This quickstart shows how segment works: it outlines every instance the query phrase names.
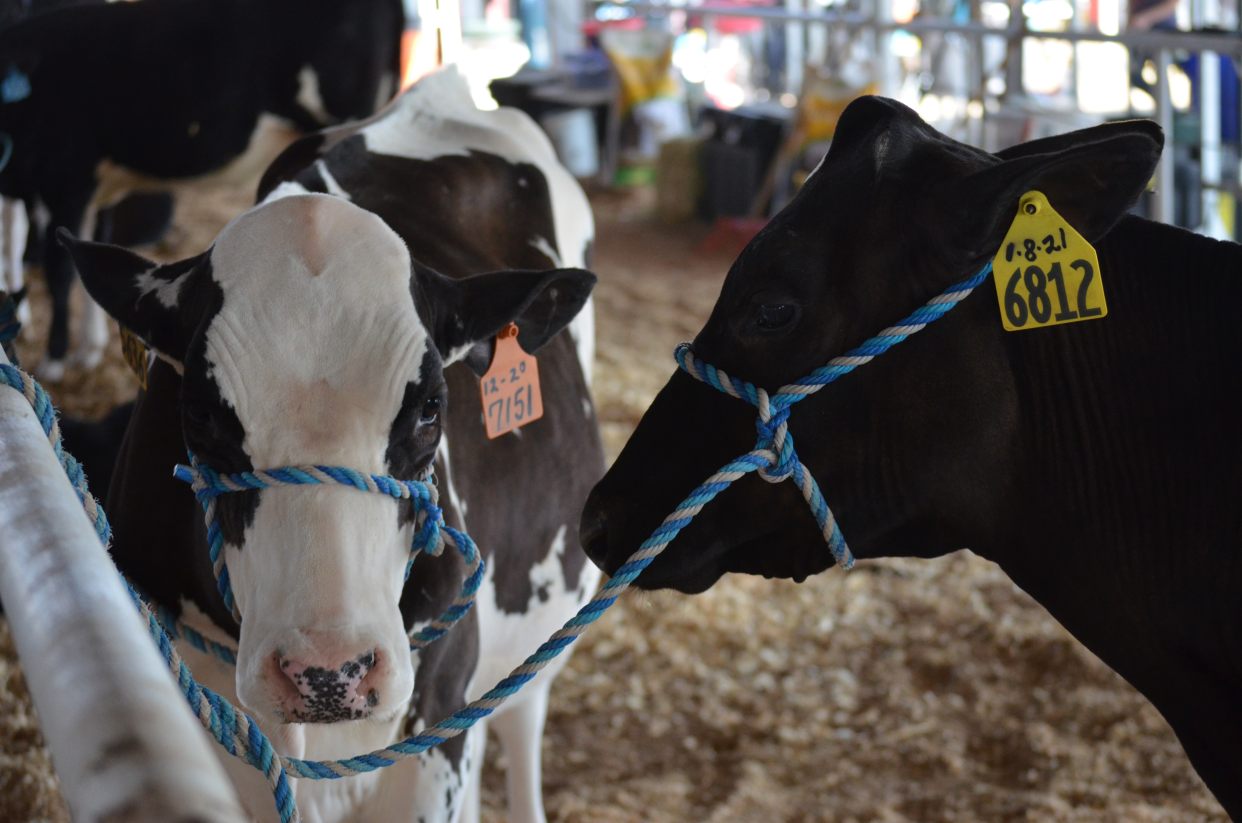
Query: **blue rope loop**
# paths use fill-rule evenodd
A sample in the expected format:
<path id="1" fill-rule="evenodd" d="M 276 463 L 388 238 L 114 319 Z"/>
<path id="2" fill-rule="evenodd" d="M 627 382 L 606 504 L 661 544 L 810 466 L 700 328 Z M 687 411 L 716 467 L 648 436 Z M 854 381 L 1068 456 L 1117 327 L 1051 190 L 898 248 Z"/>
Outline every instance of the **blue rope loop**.
<path id="1" fill-rule="evenodd" d="M 408 579 L 419 551 L 438 557 L 445 542 L 451 542 L 458 549 L 469 570 L 456 600 L 447 610 L 410 639 L 410 650 L 418 650 L 440 638 L 470 611 L 482 581 L 485 565 L 472 539 L 468 535 L 446 525 L 432 484 L 423 480 L 404 480 L 384 475 L 365 474 L 345 467 L 323 466 L 290 466 L 273 469 L 226 474 L 218 472 L 191 453 L 189 466 L 179 464 L 174 467 L 173 476 L 192 485 L 196 498 L 204 509 L 210 558 L 217 575 L 217 588 L 227 607 L 240 623 L 240 614 L 233 595 L 229 570 L 224 558 L 224 540 L 215 515 L 214 502 L 222 495 L 233 492 L 267 489 L 282 485 L 325 485 L 327 480 L 361 491 L 382 494 L 396 500 L 409 499 L 414 504 L 416 521 L 421 520 L 412 540 L 410 553 L 404 568 L 404 579 Z"/>
<path id="2" fill-rule="evenodd" d="M 761 410 L 756 422 L 757 442 L 748 459 L 735 461 L 722 469 L 717 475 L 759 471 L 764 479 L 774 483 L 792 478 L 801 489 L 838 564 L 847 569 L 852 567 L 854 560 L 817 483 L 799 459 L 787 424 L 792 405 L 896 345 L 948 312 L 993 272 L 989 261 L 976 275 L 952 287 L 898 323 L 793 383 L 783 386 L 771 395 L 750 383 L 728 375 L 716 367 L 697 358 L 689 342 L 679 343 L 674 352 L 674 359 L 682 370 L 719 391 L 745 400 Z M 701 485 L 679 506 L 679 510 L 704 505 L 734 481 Z M 679 521 L 665 522 L 645 545 L 670 533 L 667 529 Z M 676 527 L 672 534 L 678 533 L 684 524 Z M 767 400 L 767 417 L 764 413 L 765 396 Z"/>

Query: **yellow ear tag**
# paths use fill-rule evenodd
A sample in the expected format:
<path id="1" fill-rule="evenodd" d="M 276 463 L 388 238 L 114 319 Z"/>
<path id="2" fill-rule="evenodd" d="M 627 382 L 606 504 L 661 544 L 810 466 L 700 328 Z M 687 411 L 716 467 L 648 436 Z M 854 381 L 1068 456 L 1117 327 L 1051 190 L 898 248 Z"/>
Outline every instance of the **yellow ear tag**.
<path id="1" fill-rule="evenodd" d="M 1031 190 L 1021 197 L 1016 217 L 993 261 L 993 275 L 1004 328 L 1010 332 L 1104 317 L 1108 313 L 1096 251 L 1065 219 L 1054 210 L 1041 192 Z"/>
<path id="2" fill-rule="evenodd" d="M 543 407 L 536 359 L 521 348 L 517 340 L 518 326 L 510 322 L 496 337 L 494 358 L 489 368 L 480 381 L 486 431 L 488 438 L 493 439 L 542 417 Z"/>
<path id="3" fill-rule="evenodd" d="M 150 361 L 150 351 L 140 338 L 128 329 L 122 326 L 119 330 L 123 356 L 126 362 L 137 377 L 140 387 L 145 390 L 147 386 L 147 374 Z"/>

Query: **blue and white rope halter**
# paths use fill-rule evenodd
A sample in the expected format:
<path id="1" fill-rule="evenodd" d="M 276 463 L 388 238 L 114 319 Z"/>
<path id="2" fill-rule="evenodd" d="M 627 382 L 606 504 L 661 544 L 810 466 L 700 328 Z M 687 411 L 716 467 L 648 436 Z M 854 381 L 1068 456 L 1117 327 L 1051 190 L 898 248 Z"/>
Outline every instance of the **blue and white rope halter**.
<path id="1" fill-rule="evenodd" d="M 794 383 L 783 386 L 773 395 L 696 358 L 689 343 L 678 344 L 674 356 L 679 366 L 690 375 L 720 391 L 751 403 L 760 410 L 756 425 L 758 438 L 755 448 L 722 468 L 691 493 L 643 545 L 643 549 L 663 548 L 685 527 L 707 502 L 745 474 L 755 471 L 770 484 L 792 478 L 806 500 L 837 563 L 845 569 L 853 568 L 854 559 L 816 481 L 797 455 L 787 426 L 791 407 L 835 380 L 875 358 L 951 310 L 992 273 L 991 261 L 979 273 L 934 298 L 910 316 Z"/>
<path id="2" fill-rule="evenodd" d="M 224 539 L 216 517 L 217 500 L 221 494 L 272 488 L 276 486 L 321 485 L 337 484 L 363 491 L 411 501 L 415 508 L 415 532 L 403 579 L 408 579 L 414 561 L 421 550 L 435 557 L 442 553 L 445 543 L 452 543 L 460 552 L 467 565 L 465 580 L 458 596 L 445 612 L 410 639 L 410 648 L 417 651 L 439 638 L 471 609 L 484 573 L 484 563 L 472 539 L 444 523 L 435 486 L 424 479 L 402 480 L 388 476 L 365 474 L 348 468 L 323 466 L 301 466 L 231 474 L 220 474 L 191 455 L 191 466 L 176 465 L 173 476 L 190 483 L 204 511 L 210 556 L 221 596 L 237 622 L 242 619 L 232 591 L 229 571 L 225 560 Z M 229 657 L 214 648 L 202 648 L 192 637 L 198 633 L 176 620 L 172 628 L 195 646 L 233 664 L 233 650 L 214 644 Z"/>
<path id="3" fill-rule="evenodd" d="M 277 756 L 255 723 L 225 700 L 196 684 L 168 636 L 178 628 L 163 609 L 153 612 L 130 588 L 150 631 L 201 722 L 226 750 L 265 773 L 273 789 L 282 823 L 300 819 L 286 780 L 286 770 L 302 778 L 336 778 L 372 771 L 423 752 L 463 732 L 491 714 L 584 633 L 715 496 L 745 474 L 755 470 L 772 483 L 793 477 L 807 500 L 838 563 L 848 569 L 854 561 L 812 475 L 798 459 L 787 426 L 790 406 L 877 356 L 948 312 L 991 274 L 990 263 L 975 276 L 947 290 L 906 319 L 772 395 L 695 358 L 686 343 L 677 347 L 674 358 L 689 374 L 728 394 L 749 401 L 759 409 L 758 441 L 754 450 L 731 462 L 690 493 L 580 611 L 488 693 L 421 734 L 369 754 L 337 761 L 308 761 Z M 24 394 L 34 408 L 106 547 L 110 533 L 102 508 L 90 497 L 80 467 L 61 447 L 53 408 L 42 387 L 18 369 L 0 363 L 0 379 Z M 178 468 L 178 477 L 201 481 L 207 494 L 198 497 L 206 510 L 219 494 L 281 483 L 303 484 L 328 482 L 304 468 L 297 469 L 313 480 L 290 474 L 254 473 L 244 481 L 233 475 L 211 481 L 202 466 Z M 329 480 L 379 493 L 394 493 L 372 476 L 373 489 L 359 473 L 334 475 L 314 466 Z M 195 647 L 223 658 L 232 651 L 195 633 L 183 635 Z M 441 525 L 458 543 L 459 549 L 468 538 Z M 419 483 L 382 478 L 395 483 Z M 417 534 L 425 534 L 426 521 Z"/>

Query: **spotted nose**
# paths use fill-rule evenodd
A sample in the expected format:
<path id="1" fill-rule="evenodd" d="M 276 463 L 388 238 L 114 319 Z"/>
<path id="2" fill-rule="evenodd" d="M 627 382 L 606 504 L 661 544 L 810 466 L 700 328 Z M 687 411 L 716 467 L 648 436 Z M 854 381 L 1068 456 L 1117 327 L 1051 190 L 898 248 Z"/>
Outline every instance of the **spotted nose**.
<path id="1" fill-rule="evenodd" d="M 379 701 L 383 665 L 377 651 L 372 650 L 334 667 L 315 665 L 316 661 L 284 657 L 276 651 L 273 661 L 282 675 L 282 705 L 287 721 L 303 723 L 327 723 L 363 719 L 369 716 Z"/>

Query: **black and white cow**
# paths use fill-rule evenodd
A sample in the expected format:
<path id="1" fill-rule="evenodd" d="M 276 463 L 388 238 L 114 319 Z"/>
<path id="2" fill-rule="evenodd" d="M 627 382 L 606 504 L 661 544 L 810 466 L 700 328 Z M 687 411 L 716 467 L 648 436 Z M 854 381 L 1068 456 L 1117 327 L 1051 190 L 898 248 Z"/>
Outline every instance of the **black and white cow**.
<path id="1" fill-rule="evenodd" d="M 596 278 L 578 267 L 584 263 L 594 234 L 589 203 L 534 122 L 516 110 L 477 111 L 455 71 L 426 77 L 368 123 L 308 138 L 284 157 L 288 180 L 223 230 L 209 252 L 162 267 L 115 246 L 70 243 L 87 290 L 159 354 L 136 406 L 106 503 L 115 531 L 113 554 L 119 566 L 154 597 L 215 639 L 240 638 L 237 671 L 184 647 L 199 680 L 249 709 L 282 752 L 304 758 L 337 758 L 380 748 L 441 719 L 491 687 L 579 608 L 593 592 L 599 577 L 572 537 L 588 489 L 603 473 L 603 455 L 588 385 L 593 328 L 589 295 Z M 187 449 L 224 471 L 318 462 L 411 479 L 434 459 L 446 520 L 476 538 L 488 565 L 476 609 L 422 654 L 408 654 L 406 631 L 440 614 L 463 584 L 460 558 L 419 556 L 406 586 L 400 582 L 412 535 L 408 510 L 379 495 L 308 486 L 225 495 L 218 512 L 241 623 L 235 624 L 215 588 L 201 514 L 188 488 L 168 475 Z M 479 728 L 417 758 L 365 776 L 333 781 L 295 781 L 296 798 L 307 820 L 366 822 L 477 820 L 484 731 Z M 478 372 L 489 362 L 495 335 L 515 319 L 524 349 L 537 352 L 545 416 L 512 433 L 488 441 L 483 427 Z M 539 751 L 552 671 L 533 682 L 491 721 L 506 746 L 511 820 L 543 822 Z M 251 812 L 265 820 L 273 816 L 271 794 L 257 772 L 222 754 Z M 368 720 L 286 724 L 289 718 L 334 719 L 375 693 Z M 290 673 L 316 668 L 323 687 L 292 681 Z M 294 154 L 306 163 L 294 174 Z"/>
<path id="2" fill-rule="evenodd" d="M 1006 333 L 990 278 L 941 320 L 792 408 L 788 428 L 857 557 L 936 556 L 966 547 L 994 561 L 1095 653 L 1143 692 L 1168 719 L 1198 772 L 1235 820 L 1242 820 L 1242 549 L 1242 433 L 1242 339 L 1235 313 L 1242 300 L 1242 247 L 1126 215 L 1150 180 L 1164 141 L 1158 126 L 1148 121 L 1109 124 L 989 154 L 944 137 L 896 101 L 864 97 L 845 110 L 828 155 L 795 200 L 743 251 L 726 279 L 712 316 L 692 344 L 696 357 L 770 391 L 803 377 L 983 268 L 999 249 L 1025 192 L 1036 189 L 1096 248 L 1109 311 L 1102 319 Z M 614 571 L 694 487 L 755 443 L 755 410 L 678 371 L 659 395 L 584 510 L 579 538 L 604 571 Z M 703 591 L 728 571 L 801 579 L 832 566 L 832 556 L 797 489 L 749 475 L 708 505 L 637 580 L 638 587 Z"/>
<path id="3" fill-rule="evenodd" d="M 403 15 L 401 0 L 144 0 L 140 3 L 78 4 L 33 16 L 0 31 L 0 138 L 12 151 L 0 174 L 0 196 L 24 201 L 31 213 L 39 203 L 50 213 L 49 234 L 60 228 L 91 236 L 90 217 L 96 208 L 115 204 L 130 191 L 213 173 L 237 180 L 253 180 L 286 144 L 280 133 L 291 125 L 305 131 L 372 114 L 395 91 Z M 65 251 L 47 242 L 42 256 L 54 310 L 47 359 L 39 366 L 40 377 L 56 381 L 63 373 L 69 340 L 68 303 L 74 272 Z M 85 311 L 75 360 L 90 368 L 99 360 L 107 340 L 107 328 L 99 311 Z"/>

